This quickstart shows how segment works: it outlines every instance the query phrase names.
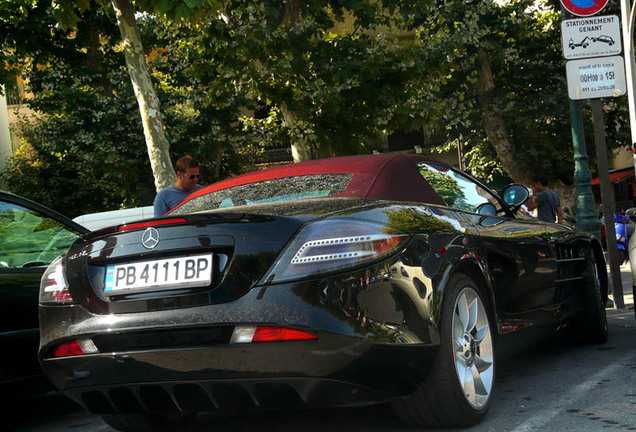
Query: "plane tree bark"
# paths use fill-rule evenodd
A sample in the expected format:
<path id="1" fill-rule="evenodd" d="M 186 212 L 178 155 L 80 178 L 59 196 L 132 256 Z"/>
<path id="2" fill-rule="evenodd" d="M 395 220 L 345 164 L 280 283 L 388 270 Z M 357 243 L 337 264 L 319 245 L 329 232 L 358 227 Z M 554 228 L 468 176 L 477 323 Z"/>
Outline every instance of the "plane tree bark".
<path id="1" fill-rule="evenodd" d="M 505 120 L 498 110 L 498 105 L 495 93 L 495 84 L 493 74 L 489 57 L 487 52 L 480 50 L 477 55 L 476 62 L 476 67 L 478 74 L 476 86 L 478 102 L 481 110 L 484 129 L 498 156 L 504 169 L 512 177 L 514 181 L 528 185 L 532 184 L 531 180 L 533 175 L 530 171 L 528 166 L 526 166 L 517 158 L 514 146 L 510 139 Z"/>
<path id="2" fill-rule="evenodd" d="M 476 85 L 477 97 L 481 112 L 484 129 L 504 169 L 514 181 L 529 186 L 533 185 L 534 170 L 519 157 L 511 140 L 505 120 L 498 109 L 499 103 L 496 96 L 494 78 L 488 53 L 484 50 L 479 50 L 476 59 L 476 67 L 478 74 Z M 573 186 L 555 183 L 550 185 L 560 196 L 563 206 L 570 205 L 576 201 L 576 192 Z"/>
<path id="3" fill-rule="evenodd" d="M 174 182 L 176 175 L 170 157 L 169 149 L 170 145 L 165 135 L 159 100 L 157 96 L 149 74 L 140 34 L 135 18 L 133 8 L 130 0 L 112 0 L 112 5 L 116 15 L 124 46 L 125 60 L 139 106 L 144 132 L 147 149 L 155 181 L 155 186 L 158 191 L 167 187 Z"/>

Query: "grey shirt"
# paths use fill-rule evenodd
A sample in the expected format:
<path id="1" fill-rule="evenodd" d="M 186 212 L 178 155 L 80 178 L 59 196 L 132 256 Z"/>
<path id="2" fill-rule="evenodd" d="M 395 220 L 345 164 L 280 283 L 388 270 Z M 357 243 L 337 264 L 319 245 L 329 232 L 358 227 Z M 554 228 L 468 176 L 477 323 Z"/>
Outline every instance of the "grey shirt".
<path id="1" fill-rule="evenodd" d="M 539 220 L 556 223 L 557 217 L 557 208 L 561 206 L 559 196 L 554 191 L 547 189 L 537 194 L 534 198 L 534 200 L 537 205 L 537 215 Z"/>
<path id="2" fill-rule="evenodd" d="M 191 193 L 202 188 L 202 186 L 197 184 L 194 189 L 188 191 L 184 191 L 173 185 L 170 186 L 160 191 L 156 196 L 154 202 L 154 217 L 160 217 L 177 205 L 186 197 Z"/>

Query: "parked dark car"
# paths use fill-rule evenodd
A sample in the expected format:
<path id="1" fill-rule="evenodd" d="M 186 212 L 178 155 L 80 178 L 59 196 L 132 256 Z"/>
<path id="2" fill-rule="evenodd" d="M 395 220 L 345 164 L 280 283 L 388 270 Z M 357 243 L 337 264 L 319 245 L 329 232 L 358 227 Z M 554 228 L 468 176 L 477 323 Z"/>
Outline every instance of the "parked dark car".
<path id="1" fill-rule="evenodd" d="M 531 329 L 542 329 L 551 334 L 568 323 L 572 336 L 597 344 L 607 340 L 607 276 L 601 245 L 594 237 L 563 225 L 544 223 L 516 214 L 530 190 L 520 184 L 509 185 L 500 197 L 475 179 L 443 163 L 417 155 L 382 154 L 310 161 L 255 172 L 216 183 L 197 191 L 163 218 L 118 226 L 83 236 L 44 275 L 40 303 L 42 333 L 39 357 L 46 374 L 61 391 L 119 431 L 170 429 L 194 413 L 213 410 L 240 416 L 245 410 L 353 406 L 391 402 L 399 416 L 411 424 L 429 426 L 466 426 L 480 421 L 490 406 L 496 370 L 495 339 L 524 339 Z"/>
<path id="2" fill-rule="evenodd" d="M 0 385 L 13 385 L 28 392 L 29 385 L 26 381 L 43 376 L 37 357 L 39 341 L 38 308 L 38 296 L 42 274 L 55 257 L 62 253 L 82 234 L 89 231 L 60 214 L 34 202 L 6 191 L 0 191 L 0 336 L 4 353 L 0 357 Z"/>
<path id="3" fill-rule="evenodd" d="M 602 36 L 594 37 L 593 36 L 592 41 L 595 42 L 601 42 L 606 43 L 610 46 L 611 46 L 615 43 L 614 39 L 610 36 L 604 35 L 600 35 Z"/>

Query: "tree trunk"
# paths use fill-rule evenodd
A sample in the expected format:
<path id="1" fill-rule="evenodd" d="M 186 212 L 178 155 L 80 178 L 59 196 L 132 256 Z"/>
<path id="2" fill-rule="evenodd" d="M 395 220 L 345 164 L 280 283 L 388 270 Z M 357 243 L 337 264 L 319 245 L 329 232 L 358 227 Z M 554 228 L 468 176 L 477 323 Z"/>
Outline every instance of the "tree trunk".
<path id="1" fill-rule="evenodd" d="M 510 141 L 505 121 L 497 111 L 497 101 L 494 93 L 495 87 L 493 75 L 488 55 L 485 51 L 479 50 L 477 60 L 477 67 L 478 73 L 477 88 L 478 102 L 482 111 L 484 128 L 507 174 L 516 182 L 524 184 L 530 188 L 533 183 L 533 172 L 519 160 Z M 559 194 L 563 206 L 573 208 L 576 201 L 576 191 L 574 187 L 558 183 L 549 186 Z"/>
<path id="2" fill-rule="evenodd" d="M 169 145 L 164 133 L 163 124 L 160 108 L 159 100 L 154 89 L 148 69 L 139 31 L 134 15 L 134 11 L 130 0 L 110 0 L 116 14 L 118 24 L 124 45 L 125 58 L 128 70 L 139 106 L 149 158 L 155 180 L 156 191 L 166 188 L 175 181 L 176 175 L 170 158 Z"/>
<path id="3" fill-rule="evenodd" d="M 294 142 L 291 145 L 292 156 L 295 163 L 314 159 L 315 154 L 312 144 L 305 139 L 298 139 Z M 284 10 L 282 13 L 281 26 L 289 28 L 293 27 L 297 22 L 299 18 L 299 5 L 298 0 L 290 0 L 285 2 L 284 3 Z M 285 123 L 291 127 L 296 122 L 296 116 L 294 112 L 290 110 L 284 101 L 281 106 L 281 110 Z"/>
<path id="4" fill-rule="evenodd" d="M 498 156 L 505 170 L 514 181 L 528 185 L 532 184 L 532 174 L 528 168 L 521 163 L 516 156 L 515 152 L 509 137 L 504 119 L 498 112 L 497 103 L 494 92 L 495 88 L 493 75 L 488 55 L 485 51 L 479 50 L 477 58 L 477 69 L 478 73 L 477 86 L 477 92 L 478 100 L 482 113 L 482 117 L 484 129 Z"/>
<path id="5" fill-rule="evenodd" d="M 291 149 L 294 162 L 295 163 L 314 159 L 314 152 L 311 143 L 308 143 L 306 139 L 298 139 L 291 144 Z M 283 115 L 284 120 L 287 125 L 291 127 L 295 123 L 296 117 L 294 113 L 288 109 L 287 105 L 283 102 L 281 106 L 281 112 Z"/>

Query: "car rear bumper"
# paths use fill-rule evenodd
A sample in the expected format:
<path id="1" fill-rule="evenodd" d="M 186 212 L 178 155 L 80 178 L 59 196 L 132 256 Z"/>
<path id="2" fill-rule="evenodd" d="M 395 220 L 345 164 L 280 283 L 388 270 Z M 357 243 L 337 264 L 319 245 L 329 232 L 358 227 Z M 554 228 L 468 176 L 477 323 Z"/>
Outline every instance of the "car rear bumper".
<path id="1" fill-rule="evenodd" d="M 435 355 L 436 346 L 377 344 L 361 339 L 320 332 L 316 341 L 279 342 L 204 348 L 99 354 L 43 360 L 42 365 L 50 380 L 64 393 L 93 413 L 177 411 L 225 411 L 242 407 L 252 409 L 352 406 L 383 402 L 393 397 L 411 393 L 424 378 Z"/>
<path id="2" fill-rule="evenodd" d="M 39 357 L 46 375 L 60 390 L 93 412 L 155 410 L 155 395 L 172 404 L 182 411 L 190 398 L 206 400 L 206 410 L 223 410 L 226 405 L 221 388 L 259 409 L 272 406 L 268 398 L 282 398 L 286 402 L 308 407 L 346 406 L 380 402 L 393 397 L 411 393 L 427 374 L 439 344 L 433 311 L 433 283 L 411 267 L 407 271 L 420 277 L 407 276 L 399 256 L 347 275 L 306 282 L 256 287 L 237 300 L 220 304 L 129 313 L 96 315 L 77 305 L 40 307 L 41 336 Z M 294 328 L 315 334 L 318 340 L 256 343 L 230 343 L 235 326 L 272 325 Z M 65 357 L 53 357 L 50 351 L 60 343 L 78 339 L 91 339 L 99 353 Z"/>

